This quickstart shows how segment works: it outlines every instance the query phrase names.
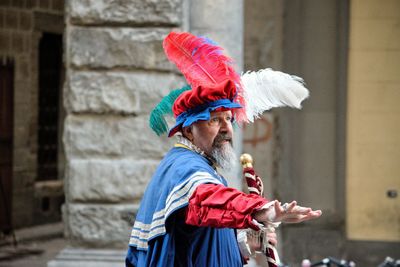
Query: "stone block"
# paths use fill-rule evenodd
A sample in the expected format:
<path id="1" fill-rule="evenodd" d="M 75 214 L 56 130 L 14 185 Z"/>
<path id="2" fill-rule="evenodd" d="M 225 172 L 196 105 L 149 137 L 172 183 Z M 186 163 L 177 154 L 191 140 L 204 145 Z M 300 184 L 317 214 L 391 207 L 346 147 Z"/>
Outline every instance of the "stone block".
<path id="1" fill-rule="evenodd" d="M 94 68 L 128 68 L 168 70 L 174 70 L 173 66 L 167 59 L 163 51 L 162 44 L 163 38 L 169 33 L 170 29 L 150 28 L 139 28 L 135 29 L 131 28 L 92 28 L 72 27 L 67 44 L 71 61 L 71 65 L 76 68 L 81 68 L 85 67 Z"/>
<path id="2" fill-rule="evenodd" d="M 29 79 L 30 72 L 30 68 L 29 59 L 27 55 L 21 55 L 19 56 L 19 60 L 17 63 L 17 67 L 20 73 L 21 77 L 25 77 L 22 79 Z M 24 42 L 30 37 L 25 34 L 22 38 L 23 38 L 23 42 Z M 28 52 L 30 50 L 25 50 L 25 52 Z M 26 88 L 29 90 L 30 90 L 30 88 Z M 25 49 L 25 45 L 24 48 L 22 49 Z"/>
<path id="3" fill-rule="evenodd" d="M 40 9 L 44 9 L 45 10 L 50 8 L 50 1 L 52 0 L 42 0 L 40 1 L 38 7 L 39 5 Z"/>
<path id="4" fill-rule="evenodd" d="M 25 11 L 21 11 L 20 13 L 19 24 L 19 29 L 22 30 L 27 31 L 31 30 L 33 24 L 32 21 L 33 21 L 32 16 L 32 12 Z"/>
<path id="5" fill-rule="evenodd" d="M 56 11 L 64 13 L 64 4 L 65 6 L 64 1 L 66 0 L 52 0 L 51 7 L 52 10 L 55 11 Z"/>
<path id="6" fill-rule="evenodd" d="M 63 15 L 58 13 L 48 12 L 45 10 L 41 11 L 39 10 L 35 10 L 34 15 L 34 25 L 35 31 L 52 32 L 52 33 L 63 34 L 65 31 L 65 27 Z M 36 36 L 40 39 L 40 35 Z"/>
<path id="7" fill-rule="evenodd" d="M 73 245 L 78 246 L 82 246 L 116 248 L 126 248 L 129 240 L 131 230 L 138 208 L 137 204 L 118 204 L 112 205 L 108 204 L 66 204 L 63 209 L 66 232 L 67 236 Z"/>
<path id="8" fill-rule="evenodd" d="M 30 35 L 26 34 L 24 36 L 24 43 L 23 50 L 27 52 L 28 53 L 30 53 L 32 49 L 31 45 L 32 45 L 31 39 L 32 39 Z M 27 69 L 28 68 L 30 70 L 32 69 L 28 63 Z"/>
<path id="9" fill-rule="evenodd" d="M 80 24 L 108 24 L 113 23 L 135 25 L 171 25 L 175 26 L 181 24 L 182 12 L 182 0 L 132 0 L 128 1 L 88 0 L 84 1 L 78 0 L 74 0 L 69 2 L 70 18 L 73 23 Z"/>
<path id="10" fill-rule="evenodd" d="M 133 73 L 123 72 L 105 72 L 71 71 L 69 72 L 65 98 L 65 104 L 68 111 L 76 113 L 86 112 L 97 113 L 117 113 L 128 114 L 149 113 L 154 106 L 168 93 L 170 89 L 174 89 L 183 85 L 183 79 L 175 75 L 160 73 L 138 72 Z"/>
<path id="11" fill-rule="evenodd" d="M 0 2 L 0 6 L 2 7 L 6 7 L 11 6 L 10 2 L 12 1 L 10 0 L 3 0 L 1 1 Z"/>
<path id="12" fill-rule="evenodd" d="M 8 52 L 8 51 L 10 47 L 10 39 L 11 41 L 10 35 L 11 37 L 10 33 L 6 32 L 0 32 L 0 51 L 3 51 Z"/>
<path id="13" fill-rule="evenodd" d="M 4 28 L 4 24 L 5 26 L 4 22 L 5 18 L 5 14 L 6 10 L 2 8 L 0 8 L 0 27 L 1 29 Z"/>
<path id="14" fill-rule="evenodd" d="M 19 12 L 15 10 L 11 9 L 8 9 L 5 15 L 5 26 L 10 29 L 17 29 L 18 27 L 18 18 Z"/>
<path id="15" fill-rule="evenodd" d="M 133 117 L 127 116 L 119 116 L 105 115 L 101 116 L 95 115 L 80 115 L 82 116 L 69 115 L 66 119 L 64 129 L 64 142 L 67 159 L 92 158 L 100 158 L 111 157 L 118 158 L 127 157 L 135 159 L 160 159 L 171 146 L 166 137 L 162 138 L 157 137 L 151 130 L 148 125 L 148 118 L 144 116 Z"/>
<path id="16" fill-rule="evenodd" d="M 27 0 L 25 1 L 24 2 L 24 6 L 26 9 L 30 9 L 34 7 L 35 7 L 37 1 L 31 0 Z"/>
<path id="17" fill-rule="evenodd" d="M 139 108 L 139 102 L 138 91 L 132 88 L 132 84 L 128 83 L 126 75 L 122 74 L 105 74 L 97 72 L 80 72 L 70 71 L 70 75 L 68 75 L 68 79 L 65 97 L 65 105 L 68 111 L 77 113 L 80 112 L 107 113 L 111 112 L 129 114 L 136 114 Z"/>
<path id="18" fill-rule="evenodd" d="M 36 158 L 34 154 L 30 151 L 29 152 L 29 147 L 25 146 L 21 146 L 14 149 L 13 153 L 14 171 L 23 171 L 32 170 L 36 167 L 35 162 Z"/>
<path id="19" fill-rule="evenodd" d="M 23 3 L 25 1 L 21 0 L 12 0 L 11 2 L 13 7 L 20 8 L 24 6 Z"/>
<path id="20" fill-rule="evenodd" d="M 118 160 L 108 160 L 90 159 L 88 160 L 72 160 L 67 164 L 66 177 L 68 181 L 66 190 L 68 193 L 68 200 L 72 202 L 119 202 L 129 200 L 139 199 L 142 197 L 147 184 L 153 174 L 155 169 L 160 161 L 145 160 L 138 160 L 138 161 L 126 159 Z"/>

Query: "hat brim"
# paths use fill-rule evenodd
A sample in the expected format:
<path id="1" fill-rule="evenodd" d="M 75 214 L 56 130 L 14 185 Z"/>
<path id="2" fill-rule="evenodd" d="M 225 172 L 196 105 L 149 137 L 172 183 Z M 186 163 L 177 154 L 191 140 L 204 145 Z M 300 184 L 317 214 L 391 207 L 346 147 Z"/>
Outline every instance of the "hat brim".
<path id="1" fill-rule="evenodd" d="M 176 123 L 171 129 L 168 134 L 168 137 L 170 137 L 183 129 L 181 128 L 187 127 L 198 121 L 208 121 L 210 118 L 210 112 L 223 108 L 230 110 L 230 109 L 234 109 L 243 108 L 240 104 L 232 101 L 228 99 L 221 99 L 216 101 L 205 104 L 195 109 L 181 113 L 176 119 Z"/>

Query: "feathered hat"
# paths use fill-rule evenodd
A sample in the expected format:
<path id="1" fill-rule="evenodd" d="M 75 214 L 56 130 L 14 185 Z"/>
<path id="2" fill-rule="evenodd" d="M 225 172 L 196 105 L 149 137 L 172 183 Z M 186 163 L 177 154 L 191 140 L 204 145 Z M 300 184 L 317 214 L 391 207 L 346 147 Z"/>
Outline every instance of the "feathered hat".
<path id="1" fill-rule="evenodd" d="M 301 101 L 308 97 L 308 90 L 304 87 L 302 78 L 284 73 L 267 69 L 256 72 L 248 72 L 241 76 L 233 69 L 233 60 L 222 53 L 223 49 L 206 37 L 198 37 L 186 32 L 171 32 L 164 40 L 163 44 L 164 50 L 169 60 L 175 63 L 186 79 L 189 85 L 172 91 L 155 107 L 150 116 L 150 127 L 159 135 L 169 132 L 169 137 L 180 131 L 183 127 L 187 127 L 200 120 L 210 120 L 210 112 L 218 110 L 232 110 L 235 120 L 240 124 L 246 122 L 252 122 L 265 111 L 274 107 L 287 106 L 300 108 Z M 165 119 L 166 115 L 174 115 L 177 123 L 169 130 Z"/>

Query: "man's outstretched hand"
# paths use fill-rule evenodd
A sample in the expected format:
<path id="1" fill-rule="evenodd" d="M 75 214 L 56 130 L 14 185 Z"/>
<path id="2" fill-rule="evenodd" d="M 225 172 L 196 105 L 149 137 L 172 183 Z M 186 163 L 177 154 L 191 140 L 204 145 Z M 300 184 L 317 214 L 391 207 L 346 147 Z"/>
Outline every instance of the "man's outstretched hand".
<path id="1" fill-rule="evenodd" d="M 321 210 L 315 210 L 315 211 L 308 207 L 304 207 L 297 205 L 297 201 L 293 201 L 290 203 L 285 203 L 283 206 L 279 201 L 275 200 L 275 204 L 267 209 L 262 209 L 254 213 L 253 218 L 259 222 L 267 225 L 268 223 L 275 222 L 293 223 L 297 223 L 314 219 L 320 217 L 322 213 Z"/>

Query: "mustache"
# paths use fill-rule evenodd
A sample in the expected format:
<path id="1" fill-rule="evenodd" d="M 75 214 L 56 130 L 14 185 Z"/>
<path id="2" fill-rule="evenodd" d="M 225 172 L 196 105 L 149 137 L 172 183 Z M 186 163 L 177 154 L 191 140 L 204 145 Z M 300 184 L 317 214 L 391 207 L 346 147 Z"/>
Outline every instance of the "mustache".
<path id="1" fill-rule="evenodd" d="M 214 147 L 220 147 L 221 143 L 225 141 L 228 141 L 232 146 L 232 138 L 227 134 L 218 134 L 215 138 L 212 145 Z"/>

